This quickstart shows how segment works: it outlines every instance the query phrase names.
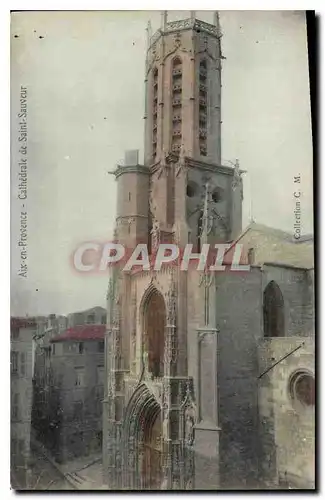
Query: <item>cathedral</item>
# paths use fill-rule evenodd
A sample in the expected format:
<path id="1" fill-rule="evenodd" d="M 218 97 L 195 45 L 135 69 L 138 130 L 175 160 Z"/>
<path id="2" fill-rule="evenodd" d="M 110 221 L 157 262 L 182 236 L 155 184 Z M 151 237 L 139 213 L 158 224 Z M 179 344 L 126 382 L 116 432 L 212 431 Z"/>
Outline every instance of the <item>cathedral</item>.
<path id="1" fill-rule="evenodd" d="M 133 250 L 140 243 L 146 244 L 152 257 L 160 243 L 176 243 L 181 250 L 190 242 L 198 254 L 204 244 L 228 243 L 230 252 L 234 244 L 242 244 L 244 261 L 251 266 L 249 272 L 211 272 L 194 269 L 181 270 L 179 266 L 164 266 L 158 271 L 135 268 L 123 272 L 117 265 L 112 269 L 107 296 L 107 326 L 105 342 L 105 391 L 103 405 L 103 467 L 108 490 L 201 490 L 265 488 L 314 488 L 314 272 L 312 235 L 296 240 L 288 233 L 252 222 L 246 229 L 242 229 L 243 172 L 238 161 L 232 167 L 221 164 L 221 94 L 222 54 L 219 15 L 215 12 L 212 25 L 197 19 L 194 11 L 188 19 L 169 22 L 164 11 L 159 30 L 153 35 L 148 25 L 145 79 L 145 116 L 144 163 L 139 165 L 138 151 L 126 151 L 124 165 L 118 165 L 114 172 L 117 185 L 116 241 Z"/>

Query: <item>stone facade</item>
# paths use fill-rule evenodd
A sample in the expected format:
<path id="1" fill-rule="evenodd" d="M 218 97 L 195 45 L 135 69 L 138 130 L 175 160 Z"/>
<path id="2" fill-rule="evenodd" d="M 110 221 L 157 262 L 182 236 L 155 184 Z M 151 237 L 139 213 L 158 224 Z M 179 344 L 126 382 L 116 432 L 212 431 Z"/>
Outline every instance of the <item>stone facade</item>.
<path id="1" fill-rule="evenodd" d="M 61 315 L 51 314 L 47 317 L 37 318 L 38 324 L 38 331 L 34 339 L 34 361 L 33 394 L 32 425 L 36 439 L 47 448 L 51 449 L 52 445 L 50 420 L 51 396 L 53 381 L 51 366 L 51 339 L 65 331 L 67 327 L 67 317 Z"/>
<path id="2" fill-rule="evenodd" d="M 298 373 L 308 373 L 314 377 L 315 370 L 314 361 L 314 339 L 297 336 L 286 338 L 262 339 L 259 345 L 259 365 L 261 374 L 288 353 L 293 353 L 259 379 L 260 436 L 261 436 L 262 453 L 260 465 L 261 473 L 265 474 L 266 480 L 270 486 L 280 484 L 285 487 L 311 489 L 315 488 L 315 405 L 305 405 L 300 402 L 292 391 L 291 382 Z"/>
<path id="3" fill-rule="evenodd" d="M 14 489 L 29 489 L 30 442 L 31 432 L 32 400 L 33 355 L 33 339 L 37 331 L 37 324 L 35 318 L 11 318 L 11 430 L 11 484 Z"/>
<path id="4" fill-rule="evenodd" d="M 67 322 L 65 327 L 71 328 L 79 325 L 92 324 L 106 324 L 106 311 L 103 307 L 98 306 L 91 308 L 84 311 L 72 313 L 68 314 L 67 318 Z"/>
<path id="5" fill-rule="evenodd" d="M 50 429 L 46 445 L 58 462 L 63 462 L 76 457 L 88 455 L 101 449 L 102 441 L 102 410 L 104 375 L 104 337 L 105 325 L 90 325 L 84 326 L 80 325 L 69 329 L 62 334 L 51 339 L 51 355 L 50 374 L 51 382 L 47 415 Z"/>
<path id="6" fill-rule="evenodd" d="M 251 226 L 241 233 L 242 175 L 238 162 L 232 167 L 221 166 L 221 50 L 218 14 L 213 24 L 202 23 L 192 15 L 190 19 L 168 23 L 164 15 L 162 29 L 149 39 L 146 64 L 145 163 L 140 166 L 137 152 L 127 152 L 124 163 L 113 172 L 117 181 L 118 198 L 115 239 L 131 250 L 139 243 L 147 243 L 152 258 L 160 242 L 177 243 L 182 250 L 188 242 L 193 244 L 193 251 L 199 251 L 204 243 L 236 242 L 242 244 L 244 261 L 255 259 L 248 273 L 227 272 L 211 273 L 190 268 L 186 272 L 178 266 L 165 266 L 160 271 L 132 269 L 126 272 L 115 266 L 110 277 L 107 295 L 107 325 L 105 351 L 105 378 L 103 418 L 103 466 L 108 489 L 155 490 L 173 490 L 253 488 L 279 484 L 285 453 L 285 445 L 280 459 L 267 469 L 265 465 L 270 450 L 264 443 L 266 435 L 261 424 L 265 406 L 261 404 L 259 382 L 261 359 L 260 346 L 267 332 L 272 334 L 274 321 L 285 346 L 288 339 L 300 336 L 307 338 L 313 336 L 313 262 L 305 263 L 310 251 L 302 244 L 295 244 L 287 234 L 259 225 Z M 273 424 L 272 454 L 276 454 L 276 441 L 284 438 L 281 428 Z M 279 301 L 278 315 L 271 308 L 275 297 Z M 274 385 L 268 384 L 269 395 Z"/>

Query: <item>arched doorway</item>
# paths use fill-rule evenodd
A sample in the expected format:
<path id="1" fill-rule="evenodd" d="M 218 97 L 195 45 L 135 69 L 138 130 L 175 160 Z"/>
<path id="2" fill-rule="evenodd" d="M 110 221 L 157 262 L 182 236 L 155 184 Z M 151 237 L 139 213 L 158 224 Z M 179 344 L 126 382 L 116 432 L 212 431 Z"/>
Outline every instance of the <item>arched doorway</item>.
<path id="1" fill-rule="evenodd" d="M 145 420 L 144 427 L 144 448 L 143 481 L 143 485 L 145 489 L 154 490 L 158 490 L 161 488 L 162 476 L 162 428 L 161 413 L 160 410 L 152 422 Z"/>
<path id="2" fill-rule="evenodd" d="M 164 355 L 166 312 L 164 298 L 155 288 L 150 294 L 145 304 L 144 311 L 144 349 L 148 356 L 148 371 L 155 377 L 162 377 L 164 372 Z"/>
<path id="3" fill-rule="evenodd" d="M 127 489 L 142 490 L 160 490 L 162 482 L 162 449 L 163 445 L 162 434 L 162 419 L 160 406 L 153 394 L 148 388 L 146 384 L 141 384 L 135 391 L 130 400 L 126 411 L 124 424 L 125 454 L 124 462 L 125 466 L 124 485 Z"/>

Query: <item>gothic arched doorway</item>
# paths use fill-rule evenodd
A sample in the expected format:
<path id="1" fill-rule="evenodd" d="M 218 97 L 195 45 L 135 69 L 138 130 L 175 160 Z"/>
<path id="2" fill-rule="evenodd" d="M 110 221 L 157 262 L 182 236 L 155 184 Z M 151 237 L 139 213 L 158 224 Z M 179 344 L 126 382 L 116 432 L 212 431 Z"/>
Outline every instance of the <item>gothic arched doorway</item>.
<path id="1" fill-rule="evenodd" d="M 144 422 L 144 448 L 143 461 L 144 459 L 143 468 L 143 483 L 144 489 L 156 490 L 161 488 L 162 476 L 162 429 L 161 412 L 159 411 L 153 421 L 148 420 Z"/>
<path id="2" fill-rule="evenodd" d="M 164 372 L 164 361 L 165 329 L 166 315 L 165 302 L 163 296 L 155 289 L 153 289 L 146 301 L 144 309 L 144 349 L 148 356 L 148 371 L 155 377 L 162 377 Z"/>
<path id="3" fill-rule="evenodd" d="M 162 448 L 163 444 L 162 435 L 162 421 L 160 405 L 152 393 L 145 384 L 141 384 L 135 391 L 130 400 L 126 411 L 124 437 L 125 441 L 125 473 L 124 485 L 127 489 L 142 490 L 160 490 L 162 482 Z"/>

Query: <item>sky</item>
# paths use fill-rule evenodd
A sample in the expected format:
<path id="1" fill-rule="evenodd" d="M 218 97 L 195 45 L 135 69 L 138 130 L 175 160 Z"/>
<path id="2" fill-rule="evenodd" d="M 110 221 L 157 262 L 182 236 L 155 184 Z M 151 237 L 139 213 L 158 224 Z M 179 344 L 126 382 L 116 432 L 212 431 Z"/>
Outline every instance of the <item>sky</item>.
<path id="1" fill-rule="evenodd" d="M 124 150 L 139 149 L 143 158 L 144 72 L 147 21 L 151 21 L 154 32 L 160 26 L 160 11 L 119 12 L 115 11 L 31 11 L 12 13 L 11 26 L 11 313 L 16 315 L 60 313 L 65 314 L 97 305 L 104 305 L 108 279 L 106 274 L 97 275 L 77 274 L 71 266 L 71 255 L 78 245 L 86 241 L 110 241 L 114 227 L 116 202 L 116 187 L 114 176 L 108 174 L 124 156 Z M 307 41 L 304 13 L 297 11 L 221 11 L 220 18 L 223 33 L 222 46 L 224 57 L 222 79 L 222 164 L 228 164 L 238 158 L 242 169 L 247 171 L 244 178 L 243 228 L 252 220 L 293 233 L 295 200 L 294 176 L 301 175 L 301 199 L 302 233 L 311 233 L 313 224 L 312 185 L 312 146 L 308 70 Z M 18 197 L 19 128 L 20 86 L 27 87 L 28 123 L 28 193 L 24 209 Z M 21 211 L 26 211 L 28 219 L 28 277 L 19 276 L 21 258 L 18 247 Z M 188 12 L 168 12 L 168 20 L 190 17 Z M 196 18 L 212 22 L 213 12 L 198 12 Z"/>

